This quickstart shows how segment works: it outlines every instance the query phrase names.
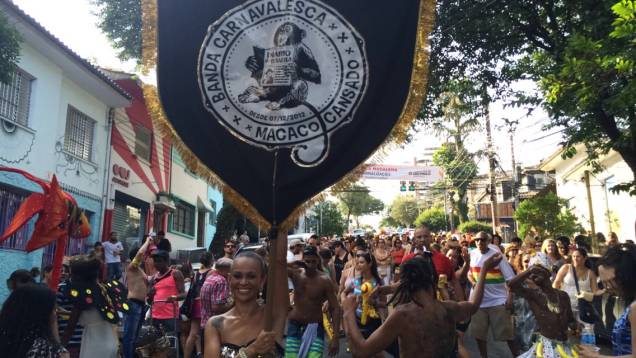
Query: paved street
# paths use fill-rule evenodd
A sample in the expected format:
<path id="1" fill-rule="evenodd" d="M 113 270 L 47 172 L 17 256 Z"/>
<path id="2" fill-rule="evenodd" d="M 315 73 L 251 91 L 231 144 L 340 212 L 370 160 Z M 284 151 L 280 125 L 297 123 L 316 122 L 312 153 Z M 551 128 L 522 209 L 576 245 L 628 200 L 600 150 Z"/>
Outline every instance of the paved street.
<path id="1" fill-rule="evenodd" d="M 511 358 L 512 356 L 506 344 L 501 342 L 495 342 L 491 340 L 488 347 L 489 349 L 489 358 Z M 471 354 L 471 358 L 479 358 L 479 354 L 476 342 L 473 338 L 466 335 L 465 340 L 466 344 Z M 351 354 L 347 352 L 347 346 L 346 339 L 342 338 L 340 345 L 340 351 L 337 357 L 351 357 Z M 391 357 L 391 356 L 385 353 L 385 357 Z M 324 357 L 329 357 L 325 352 Z"/>

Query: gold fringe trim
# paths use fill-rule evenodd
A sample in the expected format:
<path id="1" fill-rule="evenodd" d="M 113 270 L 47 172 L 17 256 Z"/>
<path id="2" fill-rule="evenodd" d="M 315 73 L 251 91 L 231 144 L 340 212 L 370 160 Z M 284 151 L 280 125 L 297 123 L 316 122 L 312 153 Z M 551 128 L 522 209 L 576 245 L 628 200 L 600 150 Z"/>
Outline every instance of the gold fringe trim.
<path id="1" fill-rule="evenodd" d="M 407 140 L 409 131 L 417 117 L 425 96 L 428 79 L 428 69 L 429 57 L 428 38 L 432 31 L 435 20 L 436 0 L 420 0 L 418 27 L 416 38 L 416 45 L 409 91 L 405 104 L 399 119 L 385 139 L 382 145 L 362 163 L 331 186 L 331 191 L 342 191 L 359 180 L 367 166 L 381 162 L 391 149 Z M 225 198 L 251 221 L 267 230 L 272 226 L 245 198 L 220 179 L 217 175 L 204 165 L 194 153 L 183 142 L 167 118 L 160 101 L 156 87 L 144 84 L 144 95 L 148 109 L 153 121 L 157 126 L 162 135 L 172 139 L 174 145 L 187 167 L 209 183 L 222 191 Z M 141 68 L 144 75 L 148 74 L 150 70 L 155 67 L 157 56 L 157 13 L 156 0 L 141 0 L 142 10 L 142 53 Z M 298 219 L 317 202 L 325 199 L 326 195 L 323 191 L 297 207 L 279 226 L 280 230 L 287 230 L 295 226 Z"/>

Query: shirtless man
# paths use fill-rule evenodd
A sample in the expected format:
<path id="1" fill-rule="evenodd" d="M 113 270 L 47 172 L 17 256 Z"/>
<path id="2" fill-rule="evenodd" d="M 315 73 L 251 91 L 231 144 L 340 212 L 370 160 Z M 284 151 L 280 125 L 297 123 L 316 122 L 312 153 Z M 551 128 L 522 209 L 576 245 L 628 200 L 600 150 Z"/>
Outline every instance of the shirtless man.
<path id="1" fill-rule="evenodd" d="M 577 325 L 571 309 L 569 297 L 566 292 L 553 288 L 550 280 L 551 272 L 543 265 L 542 258 L 543 253 L 532 259 L 530 268 L 509 281 L 509 286 L 512 291 L 527 300 L 536 320 L 540 337 L 532 348 L 520 357 L 534 357 L 538 356 L 563 357 L 572 356 L 572 348 L 567 342 L 568 338 L 567 333 L 569 328 L 575 330 Z M 536 286 L 530 287 L 524 283 L 528 280 L 532 281 Z M 558 348 L 559 344 L 562 351 L 568 355 L 563 355 Z M 548 264 L 547 256 L 544 261 Z"/>
<path id="2" fill-rule="evenodd" d="M 487 259 L 484 263 L 486 270 L 482 270 L 470 301 L 436 301 L 434 284 L 436 272 L 430 260 L 424 257 L 415 257 L 402 264 L 400 283 L 392 300 L 396 305 L 394 310 L 383 324 L 365 341 L 356 323 L 355 310 L 357 305 L 353 294 L 342 298 L 343 304 L 345 328 L 350 346 L 356 356 L 372 356 L 384 350 L 397 338 L 399 343 L 401 357 L 419 357 L 442 358 L 453 357 L 457 350 L 455 326 L 456 322 L 465 321 L 479 308 L 482 300 L 487 269 L 494 267 L 501 261 L 503 255 L 497 254 Z"/>
<path id="3" fill-rule="evenodd" d="M 340 308 L 331 279 L 324 273 L 318 270 L 321 261 L 316 246 L 307 246 L 303 252 L 303 261 L 293 263 L 289 265 L 288 274 L 294 285 L 294 306 L 288 316 L 288 328 L 286 344 L 286 357 L 297 357 L 302 344 L 309 344 L 307 358 L 322 357 L 323 352 L 325 331 L 322 325 L 322 309 L 324 301 L 328 301 L 334 328 L 340 326 Z M 303 342 L 304 334 L 310 324 L 317 324 L 317 332 L 312 341 Z M 337 336 L 330 341 L 329 353 L 332 357 L 337 354 L 339 349 L 339 340 Z"/>
<path id="4" fill-rule="evenodd" d="M 124 320 L 123 345 L 123 354 L 125 358 L 130 358 L 134 357 L 134 346 L 141 326 L 141 322 L 144 315 L 145 299 L 148 292 L 148 283 L 146 275 L 140 266 L 143 261 L 144 255 L 148 248 L 153 242 L 153 239 L 150 235 L 137 252 L 131 251 L 130 255 L 132 259 L 126 270 L 126 283 L 128 291 L 128 297 L 129 311 Z"/>

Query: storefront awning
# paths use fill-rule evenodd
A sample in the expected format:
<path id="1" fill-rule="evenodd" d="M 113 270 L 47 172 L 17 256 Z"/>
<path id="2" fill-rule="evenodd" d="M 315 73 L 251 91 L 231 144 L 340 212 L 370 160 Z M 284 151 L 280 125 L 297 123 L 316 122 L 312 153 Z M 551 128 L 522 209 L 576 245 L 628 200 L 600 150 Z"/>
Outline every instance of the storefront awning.
<path id="1" fill-rule="evenodd" d="M 203 200 L 199 195 L 197 198 L 197 208 L 200 210 L 204 210 L 208 212 L 214 212 L 214 210 L 211 206 L 207 200 Z"/>

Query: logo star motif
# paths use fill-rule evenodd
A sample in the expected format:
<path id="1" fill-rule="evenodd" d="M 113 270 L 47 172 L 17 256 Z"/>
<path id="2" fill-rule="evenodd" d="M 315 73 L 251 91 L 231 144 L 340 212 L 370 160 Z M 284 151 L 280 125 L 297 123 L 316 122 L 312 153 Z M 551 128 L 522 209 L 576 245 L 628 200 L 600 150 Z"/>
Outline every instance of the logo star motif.
<path id="1" fill-rule="evenodd" d="M 351 55 L 354 51 L 350 46 L 347 50 L 344 51 L 348 53 L 347 54 Z"/>
<path id="2" fill-rule="evenodd" d="M 333 23 L 328 27 L 332 30 L 334 30 L 338 28 L 338 26 L 334 23 Z"/>
<path id="3" fill-rule="evenodd" d="M 235 115 L 233 121 L 236 125 L 239 125 L 241 120 L 241 118 Z"/>
<path id="4" fill-rule="evenodd" d="M 253 127 L 251 125 L 247 125 L 246 128 L 247 131 L 251 132 L 251 131 Z"/>
<path id="5" fill-rule="evenodd" d="M 223 111 L 228 112 L 230 108 L 229 107 L 227 104 L 226 105 L 225 104 L 223 108 L 222 106 Z"/>

